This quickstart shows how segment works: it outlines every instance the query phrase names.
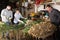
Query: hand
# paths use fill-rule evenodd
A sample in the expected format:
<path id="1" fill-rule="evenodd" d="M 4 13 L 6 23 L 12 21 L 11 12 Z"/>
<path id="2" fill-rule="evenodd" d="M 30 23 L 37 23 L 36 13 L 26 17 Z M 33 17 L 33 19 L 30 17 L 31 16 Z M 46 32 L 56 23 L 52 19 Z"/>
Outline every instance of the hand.
<path id="1" fill-rule="evenodd" d="M 26 19 L 28 18 L 23 18 Z"/>
<path id="2" fill-rule="evenodd" d="M 18 21 L 24 24 L 24 22 L 20 20 Z"/>
<path id="3" fill-rule="evenodd" d="M 9 18 L 10 21 L 12 18 Z"/>

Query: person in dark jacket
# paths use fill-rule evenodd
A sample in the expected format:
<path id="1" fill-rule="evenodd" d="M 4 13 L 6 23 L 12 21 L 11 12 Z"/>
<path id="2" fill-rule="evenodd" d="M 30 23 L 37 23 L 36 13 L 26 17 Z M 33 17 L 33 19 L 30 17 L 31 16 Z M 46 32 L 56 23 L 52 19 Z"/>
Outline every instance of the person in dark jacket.
<path id="1" fill-rule="evenodd" d="M 49 14 L 48 13 L 51 23 L 55 25 L 57 29 L 56 33 L 57 35 L 57 40 L 60 40 L 60 33 L 59 29 L 60 21 L 60 11 L 58 11 L 58 10 L 53 8 L 49 3 L 46 8 L 46 10 L 47 10 Z M 56 40 L 55 38 L 54 40 Z"/>

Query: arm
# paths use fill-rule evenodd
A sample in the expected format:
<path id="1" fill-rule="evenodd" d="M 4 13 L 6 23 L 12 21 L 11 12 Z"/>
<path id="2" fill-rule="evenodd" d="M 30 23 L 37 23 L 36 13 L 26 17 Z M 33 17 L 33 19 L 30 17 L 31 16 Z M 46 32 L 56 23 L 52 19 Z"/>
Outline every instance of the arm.
<path id="1" fill-rule="evenodd" d="M 57 9 L 55 12 L 56 17 L 59 18 L 60 18 L 60 13 Z"/>
<path id="2" fill-rule="evenodd" d="M 20 18 L 24 19 L 28 19 L 26 18 L 24 18 L 20 13 Z"/>
<path id="3" fill-rule="evenodd" d="M 1 17 L 5 16 L 4 10 L 2 10 L 1 13 Z"/>
<path id="4" fill-rule="evenodd" d="M 55 16 L 56 16 L 58 22 L 60 22 L 60 13 L 57 9 L 55 12 Z"/>
<path id="5" fill-rule="evenodd" d="M 24 20 L 24 18 L 20 13 L 20 18 L 23 18 Z"/>

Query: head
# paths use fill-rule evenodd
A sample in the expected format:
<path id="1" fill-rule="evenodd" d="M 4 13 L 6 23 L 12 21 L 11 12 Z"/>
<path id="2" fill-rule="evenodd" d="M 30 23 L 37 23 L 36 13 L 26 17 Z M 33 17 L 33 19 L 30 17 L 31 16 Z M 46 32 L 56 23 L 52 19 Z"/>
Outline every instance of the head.
<path id="1" fill-rule="evenodd" d="M 7 5 L 6 9 L 11 10 L 11 6 L 9 5 Z"/>
<path id="2" fill-rule="evenodd" d="M 16 9 L 16 13 L 20 13 L 19 9 Z"/>
<path id="3" fill-rule="evenodd" d="M 49 12 L 51 12 L 53 7 L 49 4 L 46 6 L 46 10 Z"/>

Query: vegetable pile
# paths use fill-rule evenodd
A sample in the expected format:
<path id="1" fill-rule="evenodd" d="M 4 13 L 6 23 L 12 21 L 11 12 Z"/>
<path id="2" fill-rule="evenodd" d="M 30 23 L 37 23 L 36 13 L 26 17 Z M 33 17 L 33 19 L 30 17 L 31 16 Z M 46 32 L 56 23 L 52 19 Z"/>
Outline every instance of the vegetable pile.
<path id="1" fill-rule="evenodd" d="M 45 38 L 53 34 L 56 29 L 56 27 L 52 24 L 49 22 L 42 22 L 38 24 L 32 26 L 28 32 L 28 33 L 34 37 L 43 38 Z"/>

